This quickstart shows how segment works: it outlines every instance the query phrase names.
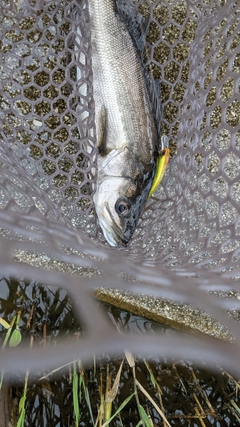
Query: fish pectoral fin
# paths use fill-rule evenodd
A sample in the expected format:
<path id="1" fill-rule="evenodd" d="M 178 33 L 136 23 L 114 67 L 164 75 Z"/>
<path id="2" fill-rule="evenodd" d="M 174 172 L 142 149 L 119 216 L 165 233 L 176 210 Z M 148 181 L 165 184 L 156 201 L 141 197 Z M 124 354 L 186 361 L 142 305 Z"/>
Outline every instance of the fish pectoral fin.
<path id="1" fill-rule="evenodd" d="M 149 191 L 149 199 L 156 190 L 160 184 L 162 180 L 168 164 L 170 156 L 170 151 L 165 141 L 164 142 L 162 138 L 162 150 L 159 155 L 157 161 L 156 167 L 156 171 L 150 192 Z"/>
<path id="2" fill-rule="evenodd" d="M 101 155 L 105 155 L 106 153 L 106 140 L 105 142 L 106 136 L 106 109 L 104 105 L 102 105 L 99 111 L 97 118 L 97 146 L 99 150 L 99 154 Z"/>

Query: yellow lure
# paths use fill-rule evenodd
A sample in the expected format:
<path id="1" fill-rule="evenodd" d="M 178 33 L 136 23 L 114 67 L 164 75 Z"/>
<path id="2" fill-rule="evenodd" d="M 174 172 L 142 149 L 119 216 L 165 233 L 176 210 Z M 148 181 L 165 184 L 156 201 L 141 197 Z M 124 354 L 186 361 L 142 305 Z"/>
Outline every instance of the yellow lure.
<path id="1" fill-rule="evenodd" d="M 159 155 L 156 166 L 156 171 L 152 186 L 150 190 L 148 198 L 149 196 L 149 199 L 156 190 L 160 184 L 163 178 L 168 162 L 169 162 L 170 152 L 169 148 L 167 147 L 168 148 L 164 148 Z"/>

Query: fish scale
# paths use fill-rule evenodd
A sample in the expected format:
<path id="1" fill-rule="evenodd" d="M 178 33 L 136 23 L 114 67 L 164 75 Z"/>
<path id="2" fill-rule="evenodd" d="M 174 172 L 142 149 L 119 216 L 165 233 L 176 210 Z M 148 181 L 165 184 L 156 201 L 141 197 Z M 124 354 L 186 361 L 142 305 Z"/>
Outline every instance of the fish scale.
<path id="1" fill-rule="evenodd" d="M 152 152 L 157 143 L 157 138 L 155 125 L 149 98 L 138 53 L 124 24 L 119 18 L 114 9 L 114 0 L 89 0 L 89 7 L 91 27 L 92 51 L 92 58 L 94 81 L 94 94 L 96 113 L 96 117 L 102 102 L 108 109 L 109 119 L 107 129 L 109 136 L 107 143 L 110 143 L 112 148 L 119 146 L 114 140 L 121 141 L 120 145 L 131 142 L 136 147 L 137 151 L 144 150 L 145 160 L 152 155 Z M 151 140 L 147 137 L 151 130 Z"/>

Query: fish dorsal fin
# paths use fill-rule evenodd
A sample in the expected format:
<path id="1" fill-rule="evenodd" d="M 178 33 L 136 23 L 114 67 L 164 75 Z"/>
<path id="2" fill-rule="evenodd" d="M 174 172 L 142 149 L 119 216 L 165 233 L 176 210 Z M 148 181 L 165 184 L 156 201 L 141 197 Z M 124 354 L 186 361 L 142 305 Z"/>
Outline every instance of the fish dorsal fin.
<path id="1" fill-rule="evenodd" d="M 131 0 L 116 0 L 116 10 L 118 14 L 121 18 L 125 24 L 141 55 L 144 49 L 144 44 L 148 31 L 150 23 L 150 17 L 144 17 L 138 13 L 136 7 Z"/>
<path id="2" fill-rule="evenodd" d="M 157 159 L 156 166 L 156 170 L 153 182 L 148 197 L 150 198 L 152 195 L 156 190 L 160 184 L 163 178 L 167 165 L 169 161 L 170 153 L 168 143 L 168 139 L 165 135 L 161 140 L 162 145 L 162 149 Z"/>
<path id="3" fill-rule="evenodd" d="M 143 73 L 145 78 L 147 88 L 156 124 L 158 135 L 160 141 L 160 129 L 162 112 L 161 108 L 160 95 L 160 80 L 155 80 L 149 76 L 149 75 L 144 64 L 144 53 L 146 56 L 146 52 L 144 52 L 145 44 L 146 39 L 149 28 L 150 22 L 150 16 L 144 17 L 138 13 L 136 7 L 131 0 L 116 0 L 116 10 L 126 26 L 128 31 L 134 42 L 138 50 L 142 66 Z"/>
<path id="4" fill-rule="evenodd" d="M 160 140 L 161 123 L 162 115 L 162 107 L 160 99 L 161 98 L 160 85 L 160 80 L 158 79 L 155 80 L 150 77 L 146 70 L 145 71 L 144 73 L 145 77 L 148 91 L 152 109 L 155 120 L 159 142 Z"/>

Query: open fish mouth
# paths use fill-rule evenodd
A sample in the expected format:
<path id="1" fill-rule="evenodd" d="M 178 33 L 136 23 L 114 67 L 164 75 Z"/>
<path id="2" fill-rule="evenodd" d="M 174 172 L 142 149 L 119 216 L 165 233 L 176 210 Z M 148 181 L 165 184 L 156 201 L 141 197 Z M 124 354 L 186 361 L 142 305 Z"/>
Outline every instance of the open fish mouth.
<path id="1" fill-rule="evenodd" d="M 107 206 L 104 206 L 101 211 L 101 215 L 98 215 L 99 221 L 99 223 L 103 232 L 105 238 L 109 244 L 110 246 L 119 247 L 124 247 L 128 244 L 129 240 L 129 239 L 124 238 L 124 235 L 116 224 L 112 215 L 110 211 Z"/>

